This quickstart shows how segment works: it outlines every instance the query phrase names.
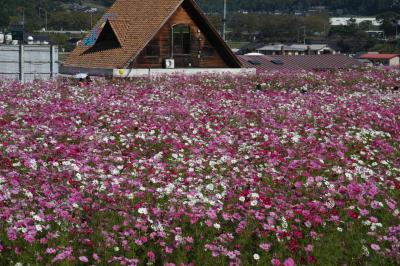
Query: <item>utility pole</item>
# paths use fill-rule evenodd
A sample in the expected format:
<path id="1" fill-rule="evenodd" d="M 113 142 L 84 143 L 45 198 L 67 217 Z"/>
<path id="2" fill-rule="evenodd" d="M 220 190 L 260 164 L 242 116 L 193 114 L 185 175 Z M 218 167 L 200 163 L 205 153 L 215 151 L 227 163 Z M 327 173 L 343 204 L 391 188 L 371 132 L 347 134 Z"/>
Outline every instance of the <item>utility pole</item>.
<path id="1" fill-rule="evenodd" d="M 300 29 L 303 29 L 303 44 L 306 44 L 306 27 L 305 25 L 298 28 L 298 43 L 300 43 Z"/>
<path id="2" fill-rule="evenodd" d="M 88 13 L 90 14 L 90 29 L 94 28 L 93 27 L 93 14 L 96 12 L 92 10 L 91 9 Z"/>
<path id="3" fill-rule="evenodd" d="M 227 10 L 227 5 L 226 0 L 224 0 L 224 4 L 223 19 L 223 40 L 226 41 L 226 26 Z"/>
<path id="4" fill-rule="evenodd" d="M 41 13 L 40 13 L 42 9 L 45 13 L 45 31 L 47 31 L 48 27 L 48 13 L 46 9 L 40 7 L 39 10 L 39 15 L 41 18 Z"/>

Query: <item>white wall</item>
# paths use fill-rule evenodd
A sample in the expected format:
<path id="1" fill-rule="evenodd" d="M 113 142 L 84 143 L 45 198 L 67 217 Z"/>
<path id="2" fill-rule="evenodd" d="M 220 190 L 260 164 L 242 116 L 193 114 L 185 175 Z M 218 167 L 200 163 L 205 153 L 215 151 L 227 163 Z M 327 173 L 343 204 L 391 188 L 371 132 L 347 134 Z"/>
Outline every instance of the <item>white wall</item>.
<path id="1" fill-rule="evenodd" d="M 165 75 L 169 75 L 180 74 L 186 75 L 209 74 L 235 74 L 239 75 L 256 74 L 256 69 L 242 68 L 208 68 L 203 69 L 200 68 L 196 69 L 113 69 L 113 77 L 119 78 L 142 77 L 151 77 Z"/>
<path id="2" fill-rule="evenodd" d="M 399 56 L 394 58 L 393 58 L 389 61 L 389 65 L 392 66 L 396 66 L 400 65 L 400 58 Z"/>

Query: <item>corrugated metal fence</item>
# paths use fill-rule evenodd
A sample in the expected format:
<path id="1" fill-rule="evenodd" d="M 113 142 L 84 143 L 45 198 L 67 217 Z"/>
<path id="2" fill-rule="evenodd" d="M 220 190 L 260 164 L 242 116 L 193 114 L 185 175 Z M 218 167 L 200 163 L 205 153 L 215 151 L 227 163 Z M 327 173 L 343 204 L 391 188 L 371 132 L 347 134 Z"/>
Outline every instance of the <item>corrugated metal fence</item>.
<path id="1" fill-rule="evenodd" d="M 37 79 L 42 79 L 46 80 L 54 77 L 59 73 L 58 58 L 58 47 L 50 45 L 0 45 L 0 78 L 17 79 L 23 82 L 30 81 Z"/>

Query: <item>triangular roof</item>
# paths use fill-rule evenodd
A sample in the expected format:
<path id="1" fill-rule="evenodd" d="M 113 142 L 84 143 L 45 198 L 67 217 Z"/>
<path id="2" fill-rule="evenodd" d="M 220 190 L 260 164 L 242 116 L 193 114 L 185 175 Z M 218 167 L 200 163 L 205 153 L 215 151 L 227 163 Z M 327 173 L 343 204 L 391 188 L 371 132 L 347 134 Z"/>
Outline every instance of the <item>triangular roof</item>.
<path id="1" fill-rule="evenodd" d="M 129 21 L 125 20 L 111 19 L 109 19 L 107 20 L 117 37 L 120 44 L 122 47 L 124 44 L 125 38 L 129 28 Z"/>
<path id="2" fill-rule="evenodd" d="M 102 30 L 99 34 L 94 45 L 94 46 L 102 43 L 103 42 L 107 42 L 112 45 L 113 44 L 115 48 L 119 46 L 122 46 L 123 42 L 121 37 L 118 37 L 118 31 L 114 30 L 114 27 L 112 27 L 110 19 L 109 21 L 108 19 L 102 28 Z"/>
<path id="3" fill-rule="evenodd" d="M 120 68 L 126 68 L 154 37 L 162 27 L 173 15 L 181 5 L 190 6 L 196 19 L 207 31 L 208 37 L 216 44 L 216 48 L 224 59 L 231 65 L 235 67 L 240 67 L 241 63 L 222 39 L 204 15 L 197 4 L 192 0 L 117 0 L 114 4 L 97 24 L 94 28 L 83 40 L 67 59 L 63 66 L 70 67 L 111 69 Z M 97 48 L 95 44 L 97 39 L 106 25 L 111 26 L 117 38 L 120 45 L 111 47 L 101 48 Z"/>

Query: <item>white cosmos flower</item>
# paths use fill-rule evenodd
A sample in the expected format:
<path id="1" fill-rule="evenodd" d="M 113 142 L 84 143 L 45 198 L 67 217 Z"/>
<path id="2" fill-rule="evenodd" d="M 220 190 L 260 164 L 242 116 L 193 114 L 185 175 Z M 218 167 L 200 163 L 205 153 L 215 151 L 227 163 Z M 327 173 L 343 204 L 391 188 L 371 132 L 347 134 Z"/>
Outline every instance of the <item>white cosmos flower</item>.
<path id="1" fill-rule="evenodd" d="M 253 255 L 254 260 L 260 260 L 260 255 L 256 253 L 254 254 Z"/>
<path id="2" fill-rule="evenodd" d="M 207 190 L 212 191 L 214 190 L 214 185 L 212 184 L 208 184 L 206 187 Z"/>
<path id="3" fill-rule="evenodd" d="M 35 221 L 41 222 L 42 220 L 40 216 L 36 215 L 34 215 L 33 218 Z"/>
<path id="4" fill-rule="evenodd" d="M 36 231 L 41 232 L 43 229 L 41 225 L 35 225 Z"/>
<path id="5" fill-rule="evenodd" d="M 139 208 L 138 211 L 139 214 L 142 214 L 147 215 L 148 213 L 147 209 L 145 208 Z"/>
<path id="6" fill-rule="evenodd" d="M 37 163 L 35 159 L 31 159 L 29 162 L 32 169 L 37 170 Z"/>
<path id="7" fill-rule="evenodd" d="M 257 193 L 252 193 L 251 196 L 253 198 L 259 198 L 259 194 Z"/>
<path id="8" fill-rule="evenodd" d="M 113 169 L 111 173 L 114 175 L 117 175 L 121 172 L 117 169 Z"/>

